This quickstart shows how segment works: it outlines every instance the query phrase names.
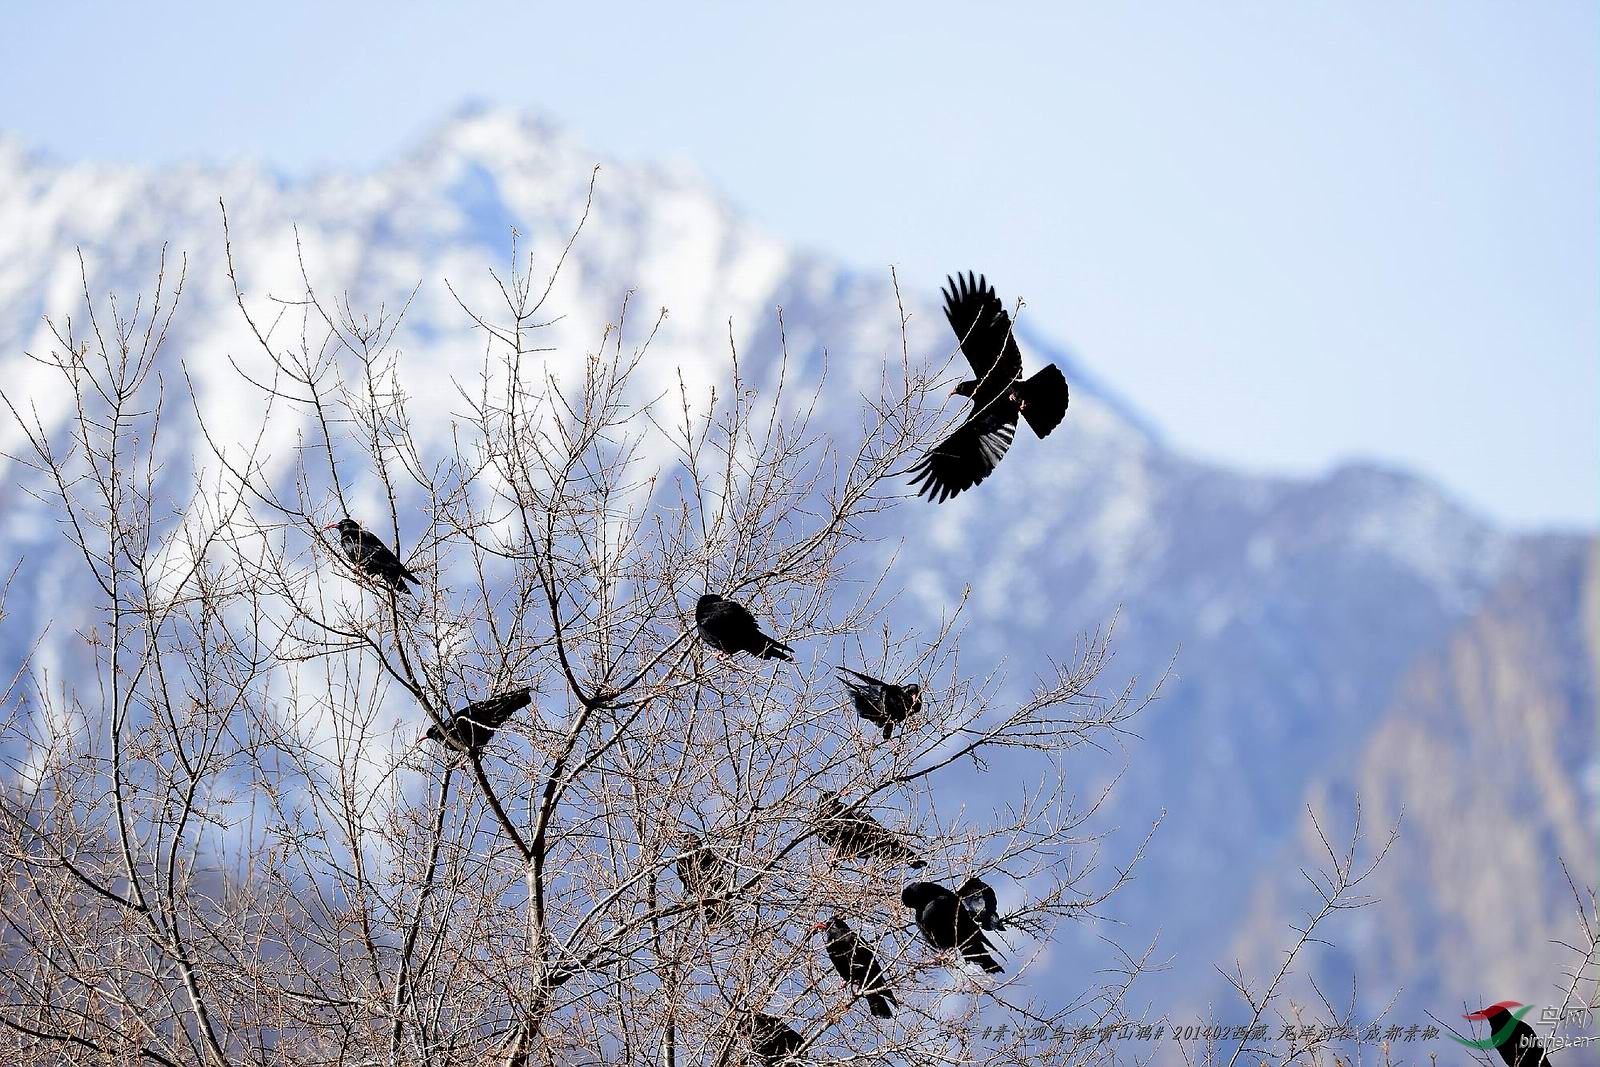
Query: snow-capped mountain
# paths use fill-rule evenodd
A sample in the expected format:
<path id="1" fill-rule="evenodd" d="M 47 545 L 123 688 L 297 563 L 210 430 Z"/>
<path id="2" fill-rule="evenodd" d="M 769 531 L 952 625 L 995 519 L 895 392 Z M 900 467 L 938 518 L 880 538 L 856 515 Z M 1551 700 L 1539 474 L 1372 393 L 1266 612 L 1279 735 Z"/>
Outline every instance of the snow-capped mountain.
<path id="1" fill-rule="evenodd" d="M 973 584 L 965 656 L 1024 665 L 1068 652 L 1076 636 L 1117 616 L 1116 669 L 1153 678 L 1178 654 L 1175 675 L 1136 728 L 1112 820 L 1135 836 L 1164 809 L 1169 815 L 1138 878 L 1114 908 L 1135 941 L 1159 934 L 1173 965 L 1146 993 L 1156 1010 L 1223 1005 L 1212 965 L 1272 943 L 1261 917 L 1293 917 L 1269 891 L 1302 841 L 1311 782 L 1366 782 L 1381 738 L 1421 712 L 1440 734 L 1471 685 L 1418 702 L 1407 687 L 1464 632 L 1494 632 L 1482 613 L 1533 565 L 1551 596 L 1577 598 L 1590 543 L 1581 537 L 1526 537 L 1499 529 L 1409 473 L 1352 465 L 1310 481 L 1239 474 L 1173 453 L 1116 397 L 1093 385 L 1092 369 L 1026 330 L 1029 365 L 1061 362 L 1074 389 L 1065 426 L 1044 444 L 1028 439 L 981 489 L 938 508 L 926 504 L 897 530 L 906 623 L 927 626 Z M 247 293 L 295 292 L 302 260 L 323 291 L 348 291 L 353 306 L 400 305 L 422 281 L 406 313 L 407 374 L 417 395 L 448 395 L 448 382 L 482 354 L 444 280 L 481 307 L 497 300 L 487 270 L 507 265 L 511 229 L 542 264 L 555 261 L 585 207 L 595 156 L 564 133 L 523 114 L 481 109 L 459 115 L 405 156 L 376 171 L 289 181 L 255 166 L 153 170 L 53 162 L 0 139 L 0 370 L 7 393 L 31 398 L 46 421 L 64 415 L 67 399 L 24 353 L 52 348 L 43 320 L 77 306 L 80 248 L 93 290 L 135 293 L 149 287 L 162 247 L 187 255 L 187 287 L 166 356 L 184 361 L 211 414 L 248 426 L 256 413 L 227 358 L 250 350 L 226 277 L 220 197 Z M 866 392 L 901 342 L 888 272 L 863 276 L 766 235 L 693 175 L 605 161 L 588 221 L 549 302 L 564 315 L 551 340 L 565 352 L 592 348 L 630 290 L 634 308 L 671 308 L 644 373 L 675 386 L 677 369 L 709 379 L 733 341 L 756 380 L 778 353 L 775 306 L 783 306 L 791 373 L 814 376 L 827 349 L 830 377 Z M 1492 808 L 1555 830 L 1573 870 L 1594 870 L 1593 729 L 1559 760 L 1535 762 L 1550 788 L 1526 793 L 1471 760 L 1449 763 L 1450 790 L 1504 791 Z M 9 664 L 59 600 L 67 567 L 53 527 L 18 489 L 5 477 L 0 563 L 28 556 L 34 581 L 15 587 L 3 646 Z M 1411 864 L 1448 825 L 1409 825 L 1389 862 L 1407 907 L 1371 910 L 1363 919 L 1409 944 L 1439 916 L 1427 904 L 1437 872 Z M 1516 712 L 1545 729 L 1569 729 L 1593 694 L 1594 644 L 1572 638 L 1549 656 L 1575 680 Z M 1496 899 L 1542 931 L 1561 874 L 1553 849 L 1528 848 L 1501 858 L 1505 878 L 1540 890 Z M 948 351 L 935 278 L 902 278 L 915 349 Z M 1434 997 L 1476 996 L 1442 960 L 1419 950 L 1383 975 Z M 1425 797 L 1427 775 L 1447 772 L 1420 764 L 1392 772 Z M 17 428 L 0 422 L 0 453 L 16 451 Z M 1051 966 L 1070 985 L 1074 960 L 1065 952 Z M 1545 990 L 1493 989 L 1535 1001 Z M 1592 607 L 1547 624 L 1560 632 Z M 279 424 L 272 435 L 286 446 L 296 428 Z M 1027 279 L 1002 279 L 1006 291 L 1026 292 Z M 1528 974 L 1556 966 L 1549 953 Z"/>

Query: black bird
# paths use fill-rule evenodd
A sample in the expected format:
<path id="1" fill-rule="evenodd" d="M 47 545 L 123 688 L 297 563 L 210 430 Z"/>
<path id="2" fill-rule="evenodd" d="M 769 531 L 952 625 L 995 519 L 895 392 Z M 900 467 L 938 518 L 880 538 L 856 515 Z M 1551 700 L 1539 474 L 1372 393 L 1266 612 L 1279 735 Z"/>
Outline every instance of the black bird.
<path id="1" fill-rule="evenodd" d="M 1514 1002 L 1500 1002 L 1463 1017 L 1470 1020 L 1482 1019 L 1487 1022 L 1491 1037 L 1498 1037 L 1509 1027 L 1508 1033 L 1495 1049 L 1507 1067 L 1545 1067 L 1552 1062 L 1538 1042 L 1536 1031 L 1531 1026 L 1512 1015 L 1509 1009 L 1523 1006 Z"/>
<path id="2" fill-rule="evenodd" d="M 913 909 L 918 927 L 926 941 L 934 948 L 943 951 L 958 951 L 966 961 L 976 964 L 990 974 L 1003 973 L 1003 968 L 992 955 L 993 947 L 984 935 L 983 931 L 956 893 L 935 883 L 917 882 L 904 887 L 901 895 L 902 903 Z"/>
<path id="3" fill-rule="evenodd" d="M 792 648 L 763 633 L 758 623 L 746 608 L 734 601 L 709 593 L 699 597 L 696 609 L 697 630 L 701 640 L 716 651 L 730 655 L 743 650 L 761 659 L 777 659 L 792 661 Z"/>
<path id="4" fill-rule="evenodd" d="M 873 816 L 853 805 L 848 808 L 842 804 L 837 793 L 830 791 L 822 794 L 817 813 L 817 830 L 819 838 L 834 848 L 841 857 L 847 859 L 880 859 L 903 864 L 913 869 L 925 867 L 927 862 L 922 860 L 899 838 L 876 821 Z"/>
<path id="5" fill-rule="evenodd" d="M 399 593 L 412 593 L 406 582 L 421 585 L 420 581 L 378 537 L 363 528 L 356 520 L 345 518 L 336 523 L 327 525 L 324 529 L 339 531 L 341 546 L 346 556 L 359 571 L 389 586 Z"/>
<path id="6" fill-rule="evenodd" d="M 1037 437 L 1044 438 L 1064 419 L 1070 394 L 1063 373 L 1052 363 L 1027 380 L 1022 378 L 1022 361 L 1008 312 L 986 279 L 969 273 L 965 277 L 947 278 L 948 288 L 944 291 L 946 316 L 957 336 L 963 353 L 978 378 L 959 383 L 949 395 L 969 397 L 974 407 L 968 418 L 912 468 L 912 486 L 933 501 L 942 502 L 980 483 L 993 471 L 1012 443 L 1019 416 L 1025 419 Z"/>
<path id="7" fill-rule="evenodd" d="M 856 713 L 863 719 L 882 729 L 884 739 L 890 739 L 895 726 L 904 722 L 910 715 L 920 711 L 922 704 L 920 685 L 914 683 L 903 686 L 887 682 L 848 668 L 840 667 L 841 678 L 852 699 Z"/>
<path id="8" fill-rule="evenodd" d="M 962 903 L 975 921 L 983 930 L 1000 931 L 1005 929 L 1004 923 L 998 916 L 996 895 L 993 888 L 976 876 L 972 876 L 957 890 L 957 894 L 961 899 Z"/>
<path id="9" fill-rule="evenodd" d="M 756 1011 L 750 1018 L 750 1038 L 752 1051 L 761 1063 L 769 1067 L 792 1062 L 805 1044 L 804 1038 L 782 1019 Z"/>
<path id="10" fill-rule="evenodd" d="M 692 833 L 684 833 L 678 840 L 679 856 L 675 863 L 675 869 L 686 894 L 697 896 L 708 923 L 718 922 L 726 910 L 728 895 L 733 887 L 734 877 L 730 865 L 700 838 Z"/>
<path id="11" fill-rule="evenodd" d="M 531 688 L 523 687 L 498 694 L 470 704 L 454 713 L 442 727 L 437 724 L 430 726 L 426 733 L 427 738 L 464 751 L 469 751 L 485 745 L 496 731 L 506 723 L 516 711 L 529 706 L 531 702 Z"/>
<path id="12" fill-rule="evenodd" d="M 814 927 L 814 931 L 826 931 L 826 951 L 833 966 L 854 992 L 867 1001 L 871 1013 L 878 1018 L 890 1018 L 898 1005 L 888 984 L 873 948 L 858 937 L 840 917 L 834 916 Z"/>

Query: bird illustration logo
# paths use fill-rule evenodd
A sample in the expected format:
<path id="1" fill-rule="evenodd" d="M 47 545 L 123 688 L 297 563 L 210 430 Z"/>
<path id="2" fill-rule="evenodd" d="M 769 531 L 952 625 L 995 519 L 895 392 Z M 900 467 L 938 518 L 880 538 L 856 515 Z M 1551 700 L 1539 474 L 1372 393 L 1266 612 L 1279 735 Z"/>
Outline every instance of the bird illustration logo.
<path id="1" fill-rule="evenodd" d="M 1477 1040 L 1470 1040 L 1450 1035 L 1457 1042 L 1473 1049 L 1482 1050 L 1497 1049 L 1511 1037 L 1523 1015 L 1531 1010 L 1531 1006 L 1512 1001 L 1504 1001 L 1491 1005 L 1476 1012 L 1462 1016 L 1468 1020 L 1488 1020 L 1498 1015 L 1507 1015 L 1506 1019 L 1497 1030 L 1493 1030 L 1488 1038 Z"/>

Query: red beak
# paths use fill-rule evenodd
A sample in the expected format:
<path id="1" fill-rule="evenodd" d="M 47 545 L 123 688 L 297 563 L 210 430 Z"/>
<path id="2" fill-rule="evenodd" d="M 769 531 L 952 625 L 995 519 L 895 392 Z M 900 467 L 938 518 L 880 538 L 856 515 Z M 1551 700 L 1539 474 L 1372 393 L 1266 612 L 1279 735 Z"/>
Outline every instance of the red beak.
<path id="1" fill-rule="evenodd" d="M 816 924 L 812 929 L 813 933 L 822 931 L 826 929 L 828 925 L 826 921 Z"/>
<path id="2" fill-rule="evenodd" d="M 324 530 L 330 530 L 337 529 L 340 524 L 336 522 L 336 523 L 329 524 L 323 527 Z"/>

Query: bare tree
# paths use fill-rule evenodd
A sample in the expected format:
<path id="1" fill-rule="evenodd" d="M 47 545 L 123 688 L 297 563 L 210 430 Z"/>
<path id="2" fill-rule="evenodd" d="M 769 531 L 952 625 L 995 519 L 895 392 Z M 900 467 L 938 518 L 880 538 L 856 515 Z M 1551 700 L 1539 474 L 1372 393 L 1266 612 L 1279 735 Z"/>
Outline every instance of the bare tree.
<path id="1" fill-rule="evenodd" d="M 1371 847 L 1363 830 L 1360 798 L 1354 801 L 1351 828 L 1342 845 L 1335 845 L 1316 812 L 1308 808 L 1307 818 L 1320 851 L 1319 864 L 1299 867 L 1298 874 L 1308 891 L 1309 905 L 1300 921 L 1291 925 L 1289 943 L 1268 975 L 1253 977 L 1237 959 L 1229 969 L 1218 968 L 1248 1012 L 1244 1023 L 1214 1028 L 1211 1034 L 1202 1033 L 1194 1054 L 1185 1049 L 1185 1060 L 1211 1066 L 1304 1064 L 1310 1067 L 1337 1067 L 1347 1062 L 1341 1053 L 1364 1042 L 1388 1064 L 1388 1047 L 1379 1035 L 1393 1008 L 1393 998 L 1375 1017 L 1358 1017 L 1358 991 L 1353 983 L 1342 1003 L 1338 992 L 1323 988 L 1304 966 L 1307 956 L 1318 948 L 1331 945 L 1329 925 L 1343 913 L 1369 908 L 1380 902 L 1362 889 L 1399 839 L 1399 825 L 1388 828 L 1381 842 Z"/>
<path id="2" fill-rule="evenodd" d="M 626 293 L 587 353 L 549 351 L 549 300 L 565 249 L 541 271 L 515 248 L 492 309 L 459 304 L 484 356 L 449 396 L 412 396 L 400 347 L 406 308 L 363 314 L 318 292 L 303 266 L 294 297 L 251 302 L 229 241 L 227 270 L 255 348 L 232 358 L 264 414 L 253 428 L 218 424 L 197 386 L 161 355 L 182 286 L 161 273 L 148 304 L 93 300 L 85 266 L 82 311 L 59 322 L 45 363 L 75 406 L 62 422 L 7 393 L 37 484 L 78 554 L 89 592 L 56 672 L 36 660 L 14 684 L 0 738 L 9 773 L 1 793 L 0 1049 L 11 1063 L 735 1064 L 748 1062 L 1109 1063 L 1114 1047 L 1083 1036 L 1084 1025 L 1121 1024 L 1144 951 L 1067 996 L 1030 987 L 1035 958 L 1062 920 L 1091 920 L 1130 877 L 1144 846 L 1107 867 L 1091 818 L 1106 796 L 1071 789 L 1068 762 L 1080 748 L 1111 748 L 1157 686 L 1102 688 L 1112 633 L 1091 633 L 1051 665 L 1012 665 L 1044 678 L 1015 700 L 1002 664 L 962 664 L 960 603 L 933 633 L 893 628 L 894 572 L 866 572 L 863 542 L 892 535 L 905 466 L 943 432 L 934 387 L 948 360 L 893 352 L 850 440 L 819 424 L 827 382 L 791 382 L 786 349 L 762 354 L 759 388 L 731 341 L 716 386 L 651 391 L 638 381 L 666 312 L 639 319 Z M 976 873 L 1001 888 L 1005 974 L 986 977 L 922 941 L 898 895 L 916 877 L 952 886 Z M 737 599 L 798 653 L 793 665 L 719 656 L 695 638 L 694 603 L 707 590 Z M 900 1010 L 877 1020 L 832 970 L 816 924 L 837 913 L 877 950 Z M 867 673 L 922 683 L 923 706 L 890 741 L 856 718 L 833 674 L 844 656 Z M 846 860 L 818 838 L 816 810 L 827 791 L 874 818 L 930 864 L 918 874 L 887 853 Z M 325 528 L 355 517 L 422 579 L 416 596 L 370 580 Z M 526 686 L 533 699 L 483 743 L 442 744 L 423 735 L 469 703 Z M 1021 785 L 996 802 L 965 801 L 940 790 L 960 766 L 1002 766 Z M 199 432 L 199 456 L 169 445 L 173 421 Z M 306 428 L 291 449 L 268 447 L 283 419 Z"/>

